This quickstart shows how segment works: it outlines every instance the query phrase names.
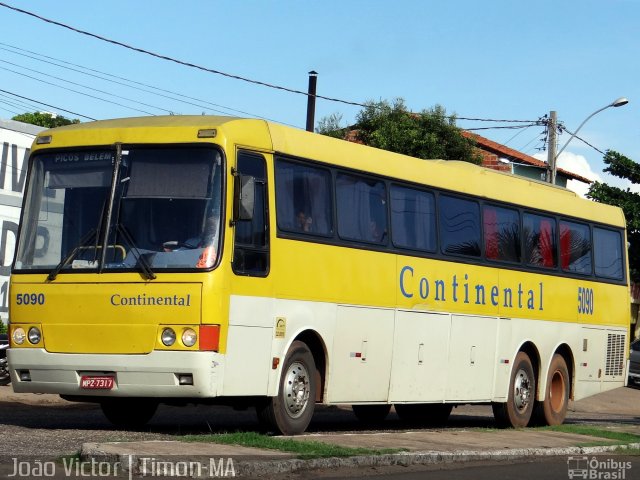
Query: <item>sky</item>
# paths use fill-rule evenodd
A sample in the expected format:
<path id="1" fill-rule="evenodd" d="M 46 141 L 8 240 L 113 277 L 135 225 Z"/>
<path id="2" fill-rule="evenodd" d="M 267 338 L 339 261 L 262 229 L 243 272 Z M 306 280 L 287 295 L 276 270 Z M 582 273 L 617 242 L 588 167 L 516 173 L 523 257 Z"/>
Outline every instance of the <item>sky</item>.
<path id="1" fill-rule="evenodd" d="M 545 159 L 543 126 L 512 129 L 494 127 L 525 126 L 554 110 L 560 122 L 572 133 L 593 112 L 624 96 L 630 100 L 626 106 L 606 109 L 589 120 L 577 134 L 592 146 L 574 138 L 559 159 L 559 165 L 580 175 L 624 187 L 629 185 L 603 173 L 602 151 L 613 149 L 640 163 L 640 0 L 539 0 L 535 2 L 453 0 L 436 2 L 431 0 L 316 0 L 190 0 L 176 1 L 87 0 L 7 0 L 0 2 L 103 37 L 220 72 L 303 92 L 307 90 L 309 70 L 318 71 L 318 94 L 355 103 L 403 98 L 410 109 L 417 112 L 438 105 L 459 117 L 493 120 L 521 120 L 525 122 L 457 121 L 457 125 L 477 133 L 522 152 Z M 307 96 L 176 64 L 75 32 L 0 6 L 0 118 L 6 119 L 26 111 L 47 111 L 82 120 L 165 114 L 219 114 L 256 117 L 305 128 Z M 343 126 L 353 123 L 361 107 L 319 98 L 316 103 L 316 121 L 331 114 L 341 114 Z M 570 137 L 565 132 L 558 139 L 559 150 Z"/>

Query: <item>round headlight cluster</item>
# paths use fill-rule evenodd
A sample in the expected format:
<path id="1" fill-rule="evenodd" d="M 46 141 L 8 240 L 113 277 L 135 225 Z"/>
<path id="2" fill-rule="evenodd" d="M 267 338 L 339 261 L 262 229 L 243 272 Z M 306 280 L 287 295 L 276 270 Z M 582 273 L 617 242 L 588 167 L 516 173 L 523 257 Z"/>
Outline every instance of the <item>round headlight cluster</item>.
<path id="1" fill-rule="evenodd" d="M 182 343 L 187 347 L 191 347 L 195 345 L 197 340 L 197 336 L 196 332 L 192 329 L 188 328 L 183 331 L 182 336 Z"/>
<path id="2" fill-rule="evenodd" d="M 192 347 L 196 344 L 197 340 L 197 332 L 192 328 L 186 328 L 182 331 L 181 338 L 182 344 L 187 347 Z M 169 327 L 163 329 L 161 336 L 161 341 L 165 346 L 170 347 L 174 345 L 176 341 L 177 337 L 176 333 L 174 329 Z"/>
<path id="3" fill-rule="evenodd" d="M 176 334 L 174 330 L 171 328 L 165 328 L 162 332 L 161 339 L 162 343 L 166 346 L 172 346 L 175 342 L 176 338 Z"/>
<path id="4" fill-rule="evenodd" d="M 26 334 L 24 329 L 20 327 L 13 329 L 12 335 L 12 339 L 14 343 L 18 345 L 22 345 L 25 342 L 26 338 Z"/>
<path id="5" fill-rule="evenodd" d="M 40 330 L 36 327 L 31 327 L 28 331 L 28 339 L 31 344 L 38 344 L 41 340 L 42 336 Z"/>

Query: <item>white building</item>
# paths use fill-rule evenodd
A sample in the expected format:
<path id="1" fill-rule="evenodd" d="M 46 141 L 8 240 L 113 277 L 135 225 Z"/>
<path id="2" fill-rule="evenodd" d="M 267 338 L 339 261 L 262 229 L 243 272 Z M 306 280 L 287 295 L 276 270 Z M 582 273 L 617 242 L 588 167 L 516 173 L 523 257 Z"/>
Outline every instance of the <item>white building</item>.
<path id="1" fill-rule="evenodd" d="M 33 140 L 37 134 L 45 128 L 10 120 L 0 120 L 0 253 L 0 319 L 6 323 L 8 316 L 8 284 L 10 272 L 16 241 L 16 237 L 27 173 L 27 162 Z"/>

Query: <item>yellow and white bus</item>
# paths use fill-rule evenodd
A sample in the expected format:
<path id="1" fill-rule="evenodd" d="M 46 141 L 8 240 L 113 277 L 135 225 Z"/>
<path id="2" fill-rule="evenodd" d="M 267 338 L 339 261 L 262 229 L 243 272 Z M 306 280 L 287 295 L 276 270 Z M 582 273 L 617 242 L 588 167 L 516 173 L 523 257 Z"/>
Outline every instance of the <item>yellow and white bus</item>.
<path id="1" fill-rule="evenodd" d="M 72 400 L 99 402 L 107 418 L 120 425 L 148 422 L 159 403 L 218 402 L 239 406 L 256 405 L 259 419 L 275 431 L 293 435 L 306 430 L 317 404 L 351 404 L 360 420 L 383 420 L 393 404 L 400 418 L 423 422 L 445 422 L 455 404 L 491 404 L 500 425 L 561 424 L 570 401 L 624 385 L 628 343 L 629 297 L 624 217 L 619 209 L 587 201 L 563 189 L 457 162 L 419 160 L 258 120 L 203 116 L 169 116 L 100 121 L 44 131 L 34 141 L 10 289 L 10 363 L 14 391 L 55 393 Z"/>

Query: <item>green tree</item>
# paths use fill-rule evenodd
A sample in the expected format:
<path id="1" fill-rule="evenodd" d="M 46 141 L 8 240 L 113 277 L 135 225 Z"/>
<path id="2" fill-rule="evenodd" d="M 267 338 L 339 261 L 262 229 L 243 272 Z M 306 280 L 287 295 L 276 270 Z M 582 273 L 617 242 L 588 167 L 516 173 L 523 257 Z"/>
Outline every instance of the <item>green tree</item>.
<path id="1" fill-rule="evenodd" d="M 69 119 L 63 116 L 55 116 L 50 113 L 42 112 L 36 112 L 30 113 L 26 113 L 20 114 L 13 117 L 12 120 L 23 122 L 47 128 L 51 128 L 73 124 L 81 123 L 79 119 Z"/>
<path id="2" fill-rule="evenodd" d="M 324 117 L 320 119 L 316 128 L 316 132 L 324 135 L 340 139 L 344 139 L 347 133 L 348 127 L 342 127 L 341 124 L 343 116 L 339 113 L 333 113 L 328 116 Z"/>
<path id="3" fill-rule="evenodd" d="M 345 133 L 353 132 L 356 139 L 366 145 L 416 157 L 426 159 L 461 160 L 481 165 L 482 158 L 474 149 L 474 142 L 463 136 L 456 124 L 454 115 L 448 115 L 441 105 L 415 113 L 410 111 L 401 97 L 391 102 L 387 101 L 369 102 L 357 115 L 355 124 L 349 129 L 340 127 L 341 116 L 336 114 L 322 119 L 319 123 L 318 132 L 336 137 L 345 138 Z"/>
<path id="4" fill-rule="evenodd" d="M 623 209 L 627 224 L 627 240 L 629 244 L 628 254 L 631 280 L 635 282 L 640 282 L 640 194 L 633 192 L 628 188 L 623 189 L 598 182 L 594 182 L 587 193 L 587 197 L 599 202 L 617 206 Z M 615 151 L 607 150 L 603 158 L 604 163 L 608 166 L 603 170 L 620 178 L 629 180 L 632 184 L 640 184 L 640 165 L 627 157 Z"/>

